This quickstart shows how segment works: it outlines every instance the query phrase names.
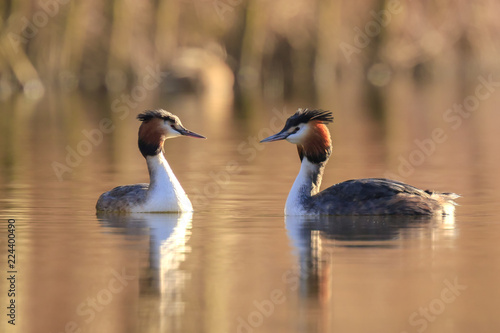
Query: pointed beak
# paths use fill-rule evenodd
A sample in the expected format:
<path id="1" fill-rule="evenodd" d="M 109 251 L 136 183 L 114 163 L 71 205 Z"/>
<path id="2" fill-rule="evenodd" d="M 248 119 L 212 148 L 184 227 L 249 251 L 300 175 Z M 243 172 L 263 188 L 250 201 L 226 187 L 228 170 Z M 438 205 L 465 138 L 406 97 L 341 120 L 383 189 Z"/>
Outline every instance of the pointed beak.
<path id="1" fill-rule="evenodd" d="M 181 135 L 190 137 L 206 139 L 207 138 L 201 135 L 186 129 L 186 128 L 181 127 L 181 128 L 177 130 Z"/>
<path id="2" fill-rule="evenodd" d="M 282 131 L 274 135 L 268 137 L 260 141 L 262 143 L 266 142 L 270 142 L 282 140 L 286 139 L 289 135 L 289 133 L 285 131 Z"/>

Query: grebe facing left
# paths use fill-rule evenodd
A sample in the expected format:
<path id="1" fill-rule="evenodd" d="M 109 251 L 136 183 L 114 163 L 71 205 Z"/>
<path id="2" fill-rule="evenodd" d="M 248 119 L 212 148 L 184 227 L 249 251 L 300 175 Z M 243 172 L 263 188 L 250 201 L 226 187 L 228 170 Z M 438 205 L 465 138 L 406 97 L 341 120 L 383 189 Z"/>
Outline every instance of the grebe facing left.
<path id="1" fill-rule="evenodd" d="M 284 127 L 280 132 L 261 141 L 266 142 L 286 140 L 297 145 L 299 156 L 302 162 L 300 170 L 287 199 L 285 207 L 285 215 L 418 215 L 453 214 L 455 204 L 453 200 L 459 196 L 453 193 L 442 193 L 427 191 L 393 180 L 373 178 L 346 181 L 332 186 L 320 192 L 320 188 L 323 172 L 332 150 L 332 146 L 329 131 L 325 124 L 333 121 L 332 113 L 328 111 L 318 110 L 299 109 L 295 114 L 288 118 Z"/>
<path id="2" fill-rule="evenodd" d="M 163 144 L 166 139 L 182 136 L 187 136 L 197 138 L 206 138 L 202 136 L 184 128 L 178 117 L 162 109 L 145 111 L 137 116 L 142 123 L 139 129 L 139 136 L 138 143 L 140 151 L 146 160 L 150 177 L 150 184 L 141 184 L 120 186 L 102 194 L 97 201 L 96 211 L 137 212 L 184 212 L 193 210 L 191 203 L 164 156 L 163 151 Z"/>

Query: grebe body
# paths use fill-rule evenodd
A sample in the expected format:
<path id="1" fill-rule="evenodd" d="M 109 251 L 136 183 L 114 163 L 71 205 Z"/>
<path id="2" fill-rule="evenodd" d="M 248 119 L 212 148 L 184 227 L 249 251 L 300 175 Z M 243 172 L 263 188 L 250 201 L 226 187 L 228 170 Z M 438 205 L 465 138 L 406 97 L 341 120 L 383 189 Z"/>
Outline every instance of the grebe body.
<path id="1" fill-rule="evenodd" d="M 163 144 L 166 139 L 181 136 L 186 136 L 198 138 L 206 138 L 183 127 L 178 117 L 164 110 L 153 110 L 139 114 L 138 118 L 142 123 L 139 129 L 139 149 L 146 160 L 150 177 L 150 183 L 120 186 L 102 194 L 98 200 L 96 206 L 97 211 L 138 212 L 187 212 L 193 210 L 191 202 L 170 167 L 163 153 Z"/>
<path id="2" fill-rule="evenodd" d="M 418 215 L 453 214 L 454 210 L 456 194 L 425 191 L 399 181 L 377 178 L 350 180 L 332 186 L 320 192 L 320 187 L 325 166 L 331 154 L 332 148 L 330 134 L 325 124 L 333 121 L 332 112 L 319 110 L 300 109 L 289 118 L 284 127 L 280 132 L 261 141 L 266 142 L 286 140 L 297 145 L 299 155 L 301 162 L 301 168 L 288 196 L 285 206 L 285 215 Z"/>

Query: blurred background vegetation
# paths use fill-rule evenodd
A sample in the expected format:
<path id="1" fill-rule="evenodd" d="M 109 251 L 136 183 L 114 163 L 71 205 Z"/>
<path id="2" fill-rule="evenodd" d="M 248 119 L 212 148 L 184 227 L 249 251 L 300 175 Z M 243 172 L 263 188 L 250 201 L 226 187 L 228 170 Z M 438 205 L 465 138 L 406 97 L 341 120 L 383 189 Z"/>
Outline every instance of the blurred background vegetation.
<path id="1" fill-rule="evenodd" d="M 38 99 L 50 90 L 65 93 L 79 90 L 92 92 L 117 93 L 131 89 L 153 68 L 160 68 L 167 78 L 161 84 L 164 93 L 190 92 L 210 94 L 226 99 L 236 96 L 236 103 L 261 98 L 273 101 L 295 99 L 313 100 L 332 100 L 340 85 L 353 81 L 365 87 L 370 102 L 378 103 L 378 90 L 398 75 L 419 82 L 439 77 L 463 81 L 484 72 L 491 73 L 498 69 L 500 24 L 500 2 L 492 0 L 441 0 L 437 1 L 375 0 L 342 1 L 338 0 L 273 0 L 110 0 L 106 1 L 36 0 L 27 1 L 5 0 L 0 3 L 0 100 L 4 100 L 21 91 L 27 98 Z"/>

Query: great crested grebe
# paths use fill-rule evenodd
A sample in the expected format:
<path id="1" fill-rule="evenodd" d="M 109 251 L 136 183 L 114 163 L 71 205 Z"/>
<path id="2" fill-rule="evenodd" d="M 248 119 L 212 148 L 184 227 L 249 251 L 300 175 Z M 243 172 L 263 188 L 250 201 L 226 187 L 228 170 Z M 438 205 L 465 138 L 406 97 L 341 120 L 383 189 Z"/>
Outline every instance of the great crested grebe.
<path id="1" fill-rule="evenodd" d="M 453 200 L 459 196 L 453 193 L 441 193 L 422 190 L 404 183 L 393 180 L 374 178 L 351 180 L 334 185 L 320 192 L 323 171 L 332 151 L 332 145 L 329 131 L 325 124 L 333 121 L 332 113 L 328 111 L 318 110 L 299 109 L 296 113 L 287 119 L 285 126 L 280 132 L 261 141 L 268 142 L 283 140 L 296 144 L 301 162 L 301 168 L 288 196 L 285 207 L 285 215 L 416 215 L 453 214 L 455 204 Z"/>
<path id="2" fill-rule="evenodd" d="M 150 184 L 141 184 L 120 186 L 102 194 L 98 200 L 96 206 L 97 211 L 145 212 L 185 212 L 193 210 L 191 203 L 164 156 L 162 147 L 166 139 L 182 136 L 187 136 L 197 138 L 206 138 L 202 136 L 184 128 L 178 117 L 169 112 L 161 110 L 148 110 L 136 116 L 142 123 L 139 129 L 139 137 L 138 141 L 139 149 L 146 160 L 150 177 Z"/>

